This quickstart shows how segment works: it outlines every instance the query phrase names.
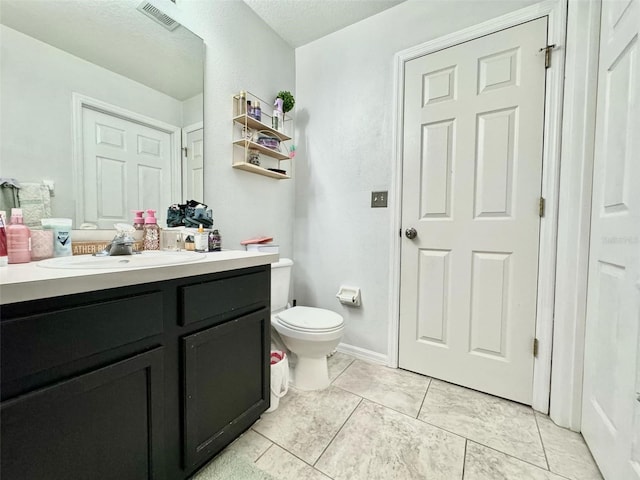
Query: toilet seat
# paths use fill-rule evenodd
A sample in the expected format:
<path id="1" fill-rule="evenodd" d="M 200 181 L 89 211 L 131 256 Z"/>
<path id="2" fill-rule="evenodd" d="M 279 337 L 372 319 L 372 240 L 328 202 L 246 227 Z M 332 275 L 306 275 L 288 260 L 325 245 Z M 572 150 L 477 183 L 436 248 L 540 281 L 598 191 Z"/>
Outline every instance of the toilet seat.
<path id="1" fill-rule="evenodd" d="M 344 322 L 342 316 L 329 310 L 317 308 L 297 306 L 283 311 L 275 315 L 279 322 L 283 325 L 294 331 L 310 333 L 331 333 L 342 329 Z"/>

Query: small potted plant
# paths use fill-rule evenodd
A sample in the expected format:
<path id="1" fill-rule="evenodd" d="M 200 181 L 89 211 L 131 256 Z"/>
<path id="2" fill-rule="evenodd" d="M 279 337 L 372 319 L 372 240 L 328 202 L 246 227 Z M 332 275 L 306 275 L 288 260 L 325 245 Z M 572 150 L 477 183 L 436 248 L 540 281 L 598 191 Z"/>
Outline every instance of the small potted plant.
<path id="1" fill-rule="evenodd" d="M 292 94 L 288 91 L 281 91 L 277 94 L 276 98 L 278 98 L 282 99 L 283 103 L 283 112 L 286 113 L 292 110 L 295 104 L 295 100 Z"/>

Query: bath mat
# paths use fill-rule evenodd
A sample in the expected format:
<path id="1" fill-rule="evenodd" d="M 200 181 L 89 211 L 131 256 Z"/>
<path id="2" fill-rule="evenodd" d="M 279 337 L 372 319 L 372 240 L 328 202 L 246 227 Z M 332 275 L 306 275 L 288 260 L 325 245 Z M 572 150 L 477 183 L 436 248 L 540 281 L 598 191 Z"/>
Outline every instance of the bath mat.
<path id="1" fill-rule="evenodd" d="M 262 471 L 257 467 L 247 458 L 232 451 L 224 451 L 216 457 L 190 480 L 276 480 L 272 476 Z"/>

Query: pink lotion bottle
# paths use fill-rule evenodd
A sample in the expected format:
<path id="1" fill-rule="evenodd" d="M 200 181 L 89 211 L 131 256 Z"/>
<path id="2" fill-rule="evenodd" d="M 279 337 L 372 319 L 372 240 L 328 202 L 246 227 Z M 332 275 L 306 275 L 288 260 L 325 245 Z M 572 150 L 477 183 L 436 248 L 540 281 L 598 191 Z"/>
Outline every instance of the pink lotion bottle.
<path id="1" fill-rule="evenodd" d="M 6 228 L 8 259 L 8 264 L 27 263 L 31 261 L 31 237 L 30 230 L 23 222 L 22 209 L 18 208 L 12 208 L 10 224 Z"/>

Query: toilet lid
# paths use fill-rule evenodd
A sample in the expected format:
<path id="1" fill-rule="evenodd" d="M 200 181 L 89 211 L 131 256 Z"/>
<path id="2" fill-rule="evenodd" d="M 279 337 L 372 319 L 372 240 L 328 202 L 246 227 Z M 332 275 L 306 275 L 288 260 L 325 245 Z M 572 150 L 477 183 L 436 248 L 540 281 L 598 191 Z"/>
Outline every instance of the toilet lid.
<path id="1" fill-rule="evenodd" d="M 330 332 L 343 327 L 343 320 L 342 316 L 332 311 L 318 308 L 306 307 L 298 307 L 298 306 L 280 312 L 276 316 L 283 325 L 296 330 L 301 331 Z"/>

